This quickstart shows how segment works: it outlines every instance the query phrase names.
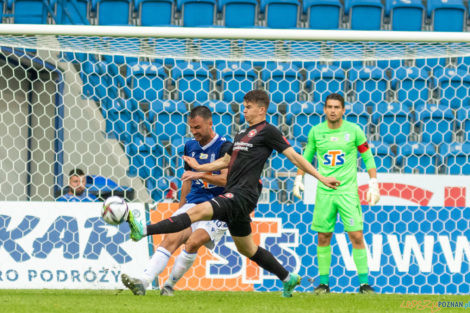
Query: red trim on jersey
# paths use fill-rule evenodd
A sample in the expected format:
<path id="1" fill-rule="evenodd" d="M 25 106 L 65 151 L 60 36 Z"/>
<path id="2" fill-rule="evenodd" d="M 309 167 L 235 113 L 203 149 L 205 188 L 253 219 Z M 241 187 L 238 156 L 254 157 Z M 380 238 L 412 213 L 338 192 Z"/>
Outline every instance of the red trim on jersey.
<path id="1" fill-rule="evenodd" d="M 281 137 L 284 139 L 287 144 L 291 145 L 289 141 L 283 136 Z"/>
<path id="2" fill-rule="evenodd" d="M 357 147 L 357 148 L 360 153 L 364 153 L 365 152 L 369 149 L 369 145 L 368 145 L 367 141 L 365 142 Z"/>

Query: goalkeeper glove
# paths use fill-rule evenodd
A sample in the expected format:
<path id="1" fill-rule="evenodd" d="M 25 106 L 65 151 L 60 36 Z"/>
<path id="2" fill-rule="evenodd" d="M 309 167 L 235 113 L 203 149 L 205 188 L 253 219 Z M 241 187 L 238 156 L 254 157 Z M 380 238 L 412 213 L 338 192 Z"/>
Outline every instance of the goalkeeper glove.
<path id="1" fill-rule="evenodd" d="M 304 189 L 303 179 L 303 175 L 297 175 L 294 182 L 293 192 L 294 196 L 300 199 L 302 199 L 301 191 L 305 190 Z"/>
<path id="2" fill-rule="evenodd" d="M 367 199 L 366 199 L 369 204 L 369 205 L 373 205 L 377 204 L 380 198 L 380 192 L 377 179 L 375 178 L 371 178 L 369 181 L 369 188 L 367 192 Z"/>

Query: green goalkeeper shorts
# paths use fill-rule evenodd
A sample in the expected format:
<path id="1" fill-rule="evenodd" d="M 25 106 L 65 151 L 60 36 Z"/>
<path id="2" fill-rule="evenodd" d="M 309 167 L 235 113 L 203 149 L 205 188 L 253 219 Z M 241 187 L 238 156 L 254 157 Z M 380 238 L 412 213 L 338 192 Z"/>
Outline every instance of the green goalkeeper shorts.
<path id="1" fill-rule="evenodd" d="M 363 230 L 363 218 L 362 211 L 358 194 L 334 194 L 322 193 L 317 191 L 314 209 L 313 218 L 311 229 L 318 232 L 324 232 L 326 233 L 333 232 L 337 219 L 337 214 L 339 213 L 346 232 Z"/>

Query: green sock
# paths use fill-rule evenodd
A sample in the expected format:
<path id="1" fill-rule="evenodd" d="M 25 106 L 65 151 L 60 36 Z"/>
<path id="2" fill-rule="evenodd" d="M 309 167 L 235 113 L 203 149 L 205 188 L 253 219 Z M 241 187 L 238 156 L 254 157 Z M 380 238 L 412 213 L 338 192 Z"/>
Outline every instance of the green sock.
<path id="1" fill-rule="evenodd" d="M 317 246 L 317 254 L 319 271 L 320 279 L 320 284 L 324 284 L 329 285 L 329 275 L 331 263 L 331 246 L 329 245 L 327 246 Z"/>
<path id="2" fill-rule="evenodd" d="M 354 249 L 353 247 L 353 253 L 352 251 L 354 261 L 356 266 L 359 278 L 360 284 L 368 284 L 368 268 L 367 257 L 367 253 L 365 249 Z"/>

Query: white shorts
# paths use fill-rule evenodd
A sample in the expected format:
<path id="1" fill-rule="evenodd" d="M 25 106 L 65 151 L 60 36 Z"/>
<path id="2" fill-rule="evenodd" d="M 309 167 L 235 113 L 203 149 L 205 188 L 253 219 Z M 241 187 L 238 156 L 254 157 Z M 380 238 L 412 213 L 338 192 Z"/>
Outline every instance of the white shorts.
<path id="1" fill-rule="evenodd" d="M 191 224 L 192 233 L 193 232 L 198 229 L 204 229 L 209 235 L 211 240 L 204 245 L 209 249 L 213 250 L 215 246 L 220 240 L 225 233 L 228 228 L 227 227 L 226 223 L 218 220 L 211 220 L 207 221 L 199 221 Z M 173 213 L 172 216 L 175 216 L 186 212 L 197 204 L 191 203 L 187 203 Z"/>

